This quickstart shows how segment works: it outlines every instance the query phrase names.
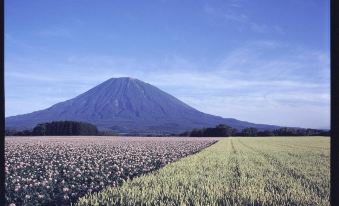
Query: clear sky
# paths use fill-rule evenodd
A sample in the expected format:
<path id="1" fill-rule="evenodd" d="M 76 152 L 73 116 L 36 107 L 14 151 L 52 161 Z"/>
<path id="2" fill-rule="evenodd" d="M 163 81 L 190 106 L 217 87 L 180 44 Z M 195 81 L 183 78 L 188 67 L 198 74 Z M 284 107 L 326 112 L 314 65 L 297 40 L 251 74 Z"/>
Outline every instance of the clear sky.
<path id="1" fill-rule="evenodd" d="M 5 0 L 5 117 L 44 109 L 56 103 L 75 97 L 96 85 L 112 77 L 133 77 L 149 83 L 169 93 L 188 104 L 203 112 L 257 123 L 318 128 L 330 128 L 330 75 L 329 0 L 155 0 L 134 1 L 122 0 L 36 0 L 32 1 L 12 0 Z"/>

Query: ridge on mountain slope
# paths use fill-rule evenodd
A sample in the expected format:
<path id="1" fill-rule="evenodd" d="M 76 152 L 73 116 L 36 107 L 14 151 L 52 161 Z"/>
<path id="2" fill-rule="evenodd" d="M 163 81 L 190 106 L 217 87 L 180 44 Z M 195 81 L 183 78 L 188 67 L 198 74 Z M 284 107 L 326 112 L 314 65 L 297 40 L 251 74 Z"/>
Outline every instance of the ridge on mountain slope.
<path id="1" fill-rule="evenodd" d="M 24 129 L 28 129 L 33 128 L 37 123 L 61 120 L 85 121 L 96 125 L 100 130 L 108 130 L 123 133 L 176 133 L 198 128 L 214 126 L 218 124 L 226 124 L 235 128 L 240 129 L 247 127 L 255 127 L 259 129 L 274 129 L 278 126 L 255 124 L 230 118 L 224 118 L 204 113 L 197 110 L 165 92 L 149 84 L 134 78 L 123 77 L 121 78 L 112 78 L 98 85 L 84 93 L 66 101 L 58 103 L 46 109 L 26 114 L 9 117 L 5 119 L 7 128 Z"/>

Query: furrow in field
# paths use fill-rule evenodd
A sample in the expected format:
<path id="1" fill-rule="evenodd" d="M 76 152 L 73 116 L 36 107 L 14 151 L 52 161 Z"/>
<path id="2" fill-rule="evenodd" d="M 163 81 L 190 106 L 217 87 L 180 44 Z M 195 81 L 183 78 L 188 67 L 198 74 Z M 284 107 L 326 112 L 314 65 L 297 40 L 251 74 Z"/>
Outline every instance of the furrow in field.
<path id="1" fill-rule="evenodd" d="M 228 165 L 228 169 L 229 175 L 228 175 L 231 180 L 229 185 L 231 189 L 228 193 L 225 193 L 225 198 L 226 196 L 227 202 L 231 205 L 235 205 L 239 203 L 238 199 L 239 195 L 238 192 L 239 194 L 240 180 L 241 174 L 239 166 L 238 155 L 239 155 L 237 151 L 234 146 L 233 141 L 231 138 L 229 141 L 230 149 Z"/>
<path id="2" fill-rule="evenodd" d="M 236 192 L 240 184 L 240 180 L 241 174 L 239 166 L 238 155 L 237 150 L 235 148 L 232 140 L 230 140 L 232 149 L 231 158 L 232 161 L 230 161 L 231 163 L 230 168 L 232 172 L 233 176 L 232 187 Z"/>

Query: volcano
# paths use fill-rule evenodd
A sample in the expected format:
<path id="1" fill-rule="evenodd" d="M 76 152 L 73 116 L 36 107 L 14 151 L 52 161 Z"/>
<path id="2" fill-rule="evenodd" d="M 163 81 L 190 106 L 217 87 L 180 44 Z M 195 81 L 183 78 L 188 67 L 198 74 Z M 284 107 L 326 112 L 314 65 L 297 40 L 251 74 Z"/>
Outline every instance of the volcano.
<path id="1" fill-rule="evenodd" d="M 26 114 L 9 117 L 5 119 L 6 127 L 19 130 L 26 129 L 31 129 L 39 123 L 45 122 L 66 120 L 81 121 L 92 123 L 97 126 L 99 130 L 120 133 L 154 134 L 159 133 L 177 133 L 190 130 L 194 128 L 213 127 L 219 124 L 226 124 L 237 129 L 242 129 L 248 127 L 255 127 L 261 130 L 270 130 L 278 128 L 277 126 L 251 123 L 230 118 L 225 118 L 204 113 L 197 110 L 165 92 L 149 84 L 139 80 L 127 77 L 121 78 L 112 78 L 102 83 L 82 94 L 76 97 L 66 101 L 58 103 L 46 109 Z"/>

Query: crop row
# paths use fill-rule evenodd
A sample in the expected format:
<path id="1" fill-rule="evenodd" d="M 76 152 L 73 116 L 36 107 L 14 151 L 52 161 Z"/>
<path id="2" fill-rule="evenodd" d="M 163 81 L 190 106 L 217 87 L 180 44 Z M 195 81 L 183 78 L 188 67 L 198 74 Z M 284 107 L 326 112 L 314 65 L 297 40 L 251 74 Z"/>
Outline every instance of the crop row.
<path id="1" fill-rule="evenodd" d="M 81 138 L 75 137 L 60 138 L 52 137 L 34 137 L 28 138 L 22 137 L 18 138 L 6 137 L 5 145 L 6 197 L 8 205 L 68 205 L 86 194 L 90 193 L 97 192 L 108 186 L 115 187 L 120 185 L 126 180 L 157 169 L 180 158 L 199 151 L 215 142 L 215 139 L 199 138 L 129 138 L 97 137 L 85 137 Z"/>

